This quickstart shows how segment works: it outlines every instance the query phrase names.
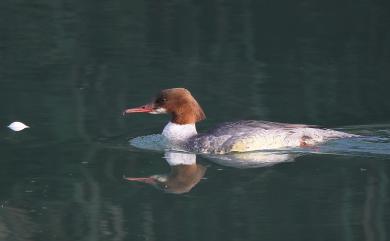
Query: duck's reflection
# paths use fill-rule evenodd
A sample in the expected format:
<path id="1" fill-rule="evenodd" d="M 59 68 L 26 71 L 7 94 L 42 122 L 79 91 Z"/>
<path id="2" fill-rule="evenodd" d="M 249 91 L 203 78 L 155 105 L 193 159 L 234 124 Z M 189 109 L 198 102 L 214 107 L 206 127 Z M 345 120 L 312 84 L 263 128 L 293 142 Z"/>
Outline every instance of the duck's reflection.
<path id="1" fill-rule="evenodd" d="M 171 168 L 171 172 L 168 174 L 158 174 L 147 177 L 125 177 L 126 180 L 134 182 L 139 182 L 149 184 L 165 192 L 179 194 L 188 192 L 196 185 L 197 185 L 205 174 L 207 168 L 200 164 L 196 163 L 196 154 L 179 152 L 167 151 L 164 156 Z M 244 153 L 225 155 L 210 155 L 202 156 L 220 165 L 238 168 L 255 168 L 269 166 L 284 162 L 293 161 L 297 154 L 268 152 L 253 152 L 251 153 Z"/>
<path id="2" fill-rule="evenodd" d="M 206 158 L 217 164 L 230 167 L 237 168 L 256 168 L 272 166 L 281 163 L 290 162 L 294 161 L 294 159 L 302 154 L 297 153 L 273 152 L 246 152 L 242 153 L 237 153 L 222 155 L 211 155 L 203 156 Z"/>
<path id="3" fill-rule="evenodd" d="M 137 178 L 129 177 L 125 178 L 126 180 L 131 181 L 146 183 L 151 185 L 165 192 L 179 194 L 189 192 L 194 186 L 198 184 L 201 179 L 205 174 L 206 170 L 205 166 L 196 163 L 196 155 L 191 153 L 171 152 L 165 152 L 165 158 L 171 168 L 171 172 L 168 174 L 160 174 L 154 175 L 147 177 L 135 177 Z"/>

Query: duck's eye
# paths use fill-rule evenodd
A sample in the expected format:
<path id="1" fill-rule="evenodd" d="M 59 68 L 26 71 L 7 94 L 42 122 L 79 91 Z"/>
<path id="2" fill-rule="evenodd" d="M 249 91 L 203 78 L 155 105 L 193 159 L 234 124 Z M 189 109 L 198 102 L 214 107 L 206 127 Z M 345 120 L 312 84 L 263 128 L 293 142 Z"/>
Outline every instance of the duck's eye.
<path id="1" fill-rule="evenodd" d="M 166 98 L 160 97 L 162 98 L 158 98 L 156 101 L 156 103 L 162 104 L 160 103 L 164 103 L 168 100 Z"/>

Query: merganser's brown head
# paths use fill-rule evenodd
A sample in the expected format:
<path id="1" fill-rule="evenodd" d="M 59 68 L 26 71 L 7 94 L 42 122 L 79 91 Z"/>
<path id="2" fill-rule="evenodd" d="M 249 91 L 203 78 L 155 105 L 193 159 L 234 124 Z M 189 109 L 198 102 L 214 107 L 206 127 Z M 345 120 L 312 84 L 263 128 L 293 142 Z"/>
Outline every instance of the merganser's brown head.
<path id="1" fill-rule="evenodd" d="M 172 115 L 171 122 L 178 124 L 192 124 L 200 121 L 205 119 L 205 115 L 202 109 L 198 103 L 188 90 L 184 88 L 173 88 L 163 90 L 158 93 L 151 103 L 138 107 L 125 110 L 123 114 L 134 113 L 142 113 L 159 114 L 168 113 Z"/>

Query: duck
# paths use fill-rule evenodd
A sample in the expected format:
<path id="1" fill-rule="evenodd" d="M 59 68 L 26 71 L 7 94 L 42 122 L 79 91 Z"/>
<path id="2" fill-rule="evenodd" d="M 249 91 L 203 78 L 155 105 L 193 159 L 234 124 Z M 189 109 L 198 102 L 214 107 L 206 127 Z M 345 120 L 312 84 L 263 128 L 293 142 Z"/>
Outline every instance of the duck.
<path id="1" fill-rule="evenodd" d="M 357 135 L 331 129 L 323 128 L 313 125 L 284 123 L 255 120 L 242 120 L 222 123 L 211 129 L 202 133 L 197 133 L 196 123 L 205 120 L 206 116 L 202 108 L 190 91 L 185 88 L 171 88 L 162 90 L 153 97 L 151 102 L 140 106 L 126 109 L 123 113 L 125 115 L 138 113 L 159 114 L 166 114 L 170 115 L 170 120 L 163 129 L 161 134 L 165 141 L 173 145 L 178 146 L 184 151 L 197 153 L 216 154 L 221 154 L 283 149 L 312 147 L 325 142 L 336 139 L 357 137 Z"/>

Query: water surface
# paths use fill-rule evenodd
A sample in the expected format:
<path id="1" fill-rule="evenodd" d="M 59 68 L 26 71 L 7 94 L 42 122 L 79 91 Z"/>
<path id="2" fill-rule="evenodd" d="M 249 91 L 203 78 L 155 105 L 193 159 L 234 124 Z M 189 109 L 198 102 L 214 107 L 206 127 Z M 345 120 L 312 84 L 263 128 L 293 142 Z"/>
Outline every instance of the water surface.
<path id="1" fill-rule="evenodd" d="M 390 118 L 389 80 L 390 76 L 390 10 L 389 2 L 383 1 L 316 1 L 269 2 L 261 1 L 25 1 L 4 0 L 0 4 L 0 187 L 0 240 L 300 240 L 388 240 L 390 236 L 389 185 L 390 161 L 388 145 Z M 250 119 L 321 125 L 371 137 L 357 142 L 329 143 L 319 151 L 296 152 L 291 160 L 252 168 L 240 168 L 202 156 L 196 156 L 196 164 L 204 167 L 204 175 L 195 175 L 198 182 L 185 192 L 172 193 L 141 183 L 125 181 L 123 177 L 147 177 L 151 175 L 169 173 L 172 169 L 166 161 L 163 152 L 142 150 L 130 146 L 128 141 L 135 137 L 160 133 L 169 117 L 144 115 L 122 117 L 122 109 L 146 103 L 160 88 L 185 87 L 191 90 L 206 112 L 207 119 L 198 125 L 198 130 L 203 131 L 223 121 Z M 16 133 L 5 128 L 9 123 L 17 120 L 22 121 L 32 128 Z"/>

